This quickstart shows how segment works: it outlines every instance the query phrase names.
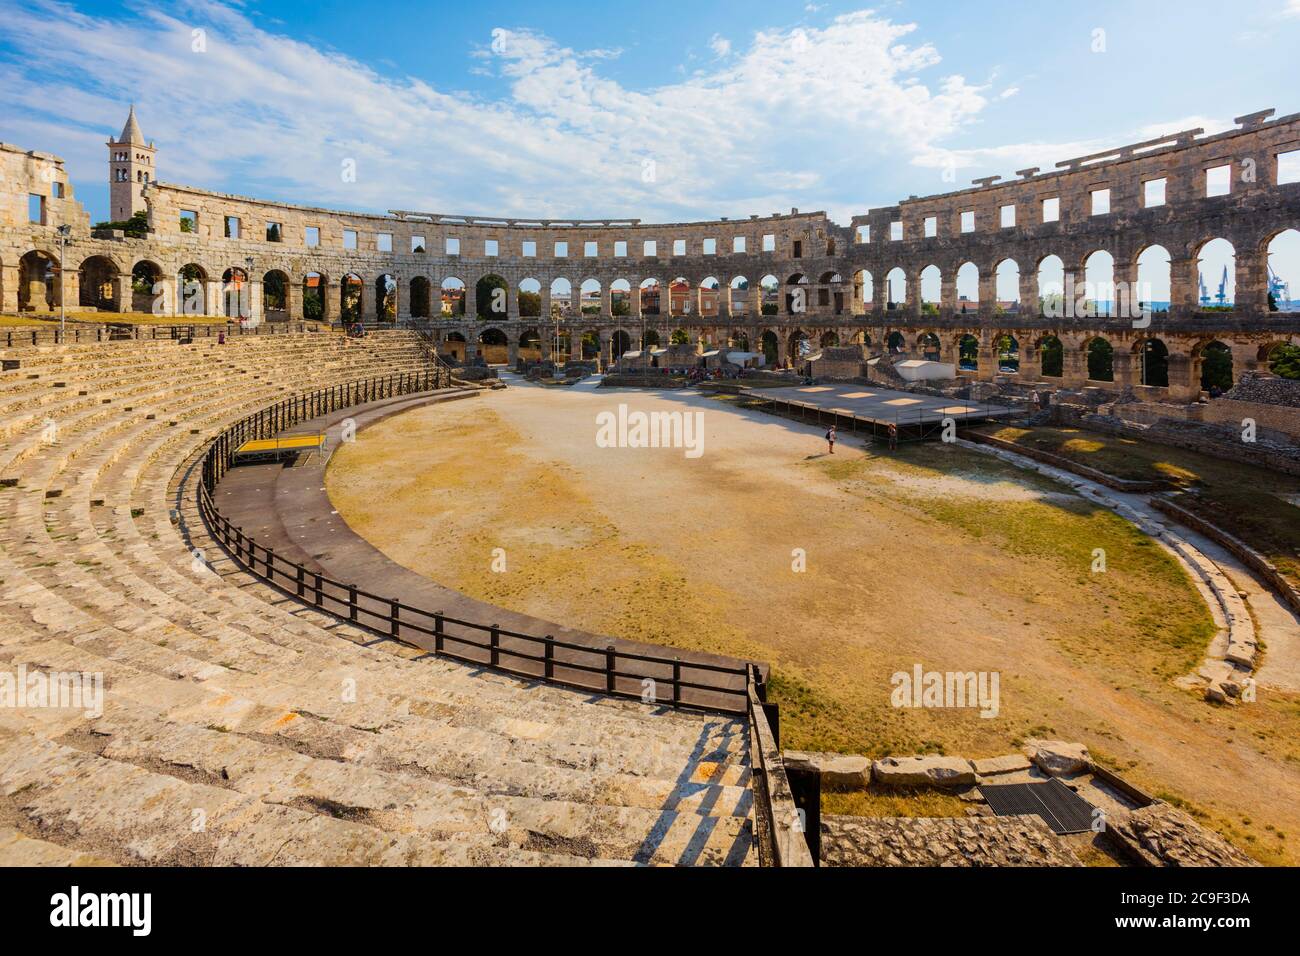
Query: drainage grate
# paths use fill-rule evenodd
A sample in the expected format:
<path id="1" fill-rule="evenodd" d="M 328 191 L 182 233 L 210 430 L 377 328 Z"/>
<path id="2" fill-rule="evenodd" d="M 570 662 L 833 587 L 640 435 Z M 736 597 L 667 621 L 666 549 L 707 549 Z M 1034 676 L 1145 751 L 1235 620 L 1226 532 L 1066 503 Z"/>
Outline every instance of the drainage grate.
<path id="1" fill-rule="evenodd" d="M 996 816 L 1032 814 L 1041 817 L 1057 835 L 1090 831 L 1093 824 L 1093 807 L 1058 779 L 1054 778 L 1044 783 L 1024 783 L 993 785 L 982 785 L 979 789 Z"/>

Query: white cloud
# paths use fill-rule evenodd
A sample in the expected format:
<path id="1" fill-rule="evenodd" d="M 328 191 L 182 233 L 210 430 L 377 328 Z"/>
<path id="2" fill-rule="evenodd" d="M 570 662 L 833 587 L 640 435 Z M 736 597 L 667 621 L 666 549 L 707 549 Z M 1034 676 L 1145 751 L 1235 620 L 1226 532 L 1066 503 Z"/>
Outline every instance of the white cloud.
<path id="1" fill-rule="evenodd" d="M 1300 17 L 1300 0 L 1286 0 L 1285 5 L 1280 14 L 1285 18 L 1295 18 Z"/>
<path id="2" fill-rule="evenodd" d="M 718 34 L 714 34 L 709 43 L 711 49 L 718 58 L 724 58 L 730 54 L 732 48 L 730 40 Z"/>
<path id="3" fill-rule="evenodd" d="M 824 206 L 839 214 L 863 209 L 863 172 L 873 163 L 928 163 L 945 139 L 966 128 L 987 105 L 987 89 L 940 70 L 941 54 L 929 42 L 907 43 L 915 28 L 864 10 L 835 17 L 824 27 L 763 30 L 711 67 L 649 89 L 631 89 L 596 72 L 612 51 L 574 51 L 533 30 L 492 29 L 486 49 L 463 51 L 474 70 L 488 70 L 508 83 L 508 95 L 493 99 L 435 88 L 420 78 L 385 75 L 347 56 L 262 29 L 239 8 L 201 0 L 184 19 L 145 7 L 134 16 L 92 17 L 57 2 L 0 0 L 0 40 L 24 54 L 0 65 L 0 80 L 12 109 L 0 121 L 6 130 L 35 137 L 24 146 L 68 153 L 69 162 L 94 162 L 73 176 L 99 179 L 103 139 L 119 130 L 127 102 L 135 101 L 146 134 L 160 142 L 160 180 L 344 208 L 552 216 L 632 215 L 665 221 Z M 208 29 L 207 53 L 191 52 L 191 29 L 198 24 Z M 357 181 L 346 184 L 338 174 L 345 158 L 357 161 Z M 656 182 L 642 180 L 642 159 L 657 162 Z"/>

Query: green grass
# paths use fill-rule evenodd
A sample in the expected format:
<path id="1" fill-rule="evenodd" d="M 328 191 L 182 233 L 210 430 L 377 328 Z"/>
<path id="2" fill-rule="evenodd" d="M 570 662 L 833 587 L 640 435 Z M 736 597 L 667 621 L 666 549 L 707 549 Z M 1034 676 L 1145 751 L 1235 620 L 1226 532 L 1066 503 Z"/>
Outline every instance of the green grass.
<path id="1" fill-rule="evenodd" d="M 1300 478 L 1184 450 L 1130 438 L 1088 432 L 1081 429 L 1040 427 L 1030 430 L 1007 427 L 990 430 L 993 436 L 1019 445 L 1041 449 L 1124 479 L 1145 480 L 1163 479 L 1189 493 L 1180 497 L 1178 504 L 1246 542 L 1271 560 L 1294 585 L 1300 588 L 1300 507 L 1288 502 L 1285 496 L 1300 496 Z"/>

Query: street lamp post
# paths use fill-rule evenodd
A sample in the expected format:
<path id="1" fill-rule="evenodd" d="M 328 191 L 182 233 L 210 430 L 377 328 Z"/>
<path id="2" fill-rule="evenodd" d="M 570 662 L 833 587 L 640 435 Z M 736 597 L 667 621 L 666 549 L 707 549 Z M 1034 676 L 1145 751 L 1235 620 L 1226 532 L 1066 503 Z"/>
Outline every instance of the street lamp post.
<path id="1" fill-rule="evenodd" d="M 66 302 L 64 270 L 65 246 L 71 234 L 71 227 L 67 224 L 62 224 L 56 229 L 58 240 L 59 248 L 60 318 L 59 335 L 60 343 L 66 340 Z"/>
<path id="2" fill-rule="evenodd" d="M 253 291 L 252 279 L 254 263 L 255 259 L 251 256 L 247 256 L 244 261 L 246 266 L 244 287 L 247 298 L 247 306 L 245 318 L 252 324 L 252 319 L 253 305 L 252 301 Z"/>

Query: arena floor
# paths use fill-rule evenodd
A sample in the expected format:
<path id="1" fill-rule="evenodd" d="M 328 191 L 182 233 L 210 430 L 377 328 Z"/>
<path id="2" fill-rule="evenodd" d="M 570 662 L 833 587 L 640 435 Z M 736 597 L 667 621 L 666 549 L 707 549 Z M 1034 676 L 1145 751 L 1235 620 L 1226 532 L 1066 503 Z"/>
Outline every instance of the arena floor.
<path id="1" fill-rule="evenodd" d="M 1205 606 L 1180 567 L 1132 525 L 1055 484 L 992 459 L 938 443 L 910 446 L 893 455 L 868 451 L 845 435 L 830 457 L 820 428 L 744 409 L 696 393 L 529 386 L 512 378 L 510 388 L 479 400 L 414 410 L 378 423 L 335 453 L 324 482 L 335 507 L 353 529 L 405 567 L 480 600 L 597 633 L 765 660 L 772 665 L 785 747 L 884 753 L 949 752 L 972 757 L 1002 753 L 1029 735 L 1079 739 L 1136 783 L 1185 802 L 1264 860 L 1296 861 L 1280 833 L 1300 834 L 1300 810 L 1289 797 L 1300 789 L 1294 742 L 1300 735 L 1295 701 L 1276 697 L 1255 707 L 1220 712 L 1172 683 L 1196 665 L 1215 630 Z M 938 671 L 997 671 L 1001 680 L 1000 712 L 989 720 L 973 710 L 897 709 L 890 705 L 891 676 L 918 665 Z M 596 415 L 625 410 L 702 412 L 704 447 L 697 459 L 676 448 L 599 448 Z M 1107 553 L 1108 574 L 1089 572 L 1096 548 Z"/>

